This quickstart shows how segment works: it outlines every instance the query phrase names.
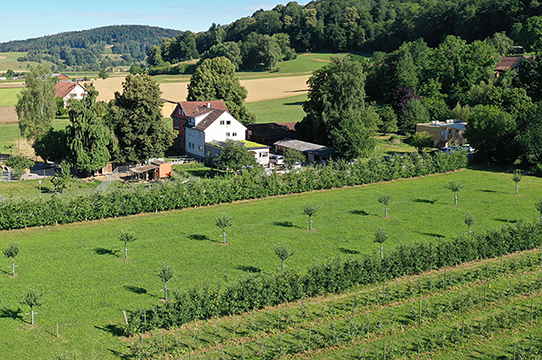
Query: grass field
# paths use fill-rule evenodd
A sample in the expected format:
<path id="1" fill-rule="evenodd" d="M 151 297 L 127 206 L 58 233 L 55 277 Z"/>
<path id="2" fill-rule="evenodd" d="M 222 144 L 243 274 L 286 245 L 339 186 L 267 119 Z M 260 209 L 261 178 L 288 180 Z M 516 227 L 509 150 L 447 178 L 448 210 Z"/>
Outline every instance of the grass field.
<path id="1" fill-rule="evenodd" d="M 15 106 L 17 103 L 17 95 L 21 92 L 22 88 L 3 88 L 5 89 L 0 89 L 0 107 L 9 106 Z"/>
<path id="2" fill-rule="evenodd" d="M 8 260 L 4 259 L 4 275 L 0 274 L 0 287 L 11 289 L 0 296 L 0 354 L 8 354 L 7 358 L 28 359 L 45 358 L 61 348 L 78 352 L 86 359 L 113 359 L 125 351 L 125 342 L 117 336 L 117 325 L 122 323 L 122 310 L 149 307 L 160 302 L 162 284 L 156 274 L 160 262 L 168 260 L 176 273 L 169 286 L 177 289 L 190 287 L 198 283 L 220 284 L 256 271 L 275 272 L 280 264 L 272 249 L 281 241 L 289 243 L 296 253 L 287 263 L 290 269 L 303 272 L 310 264 L 339 255 L 375 252 L 378 246 L 372 241 L 375 228 L 385 226 L 391 237 L 385 244 L 385 251 L 400 244 L 416 241 L 437 241 L 454 237 L 467 231 L 462 216 L 467 210 L 477 217 L 473 230 L 479 232 L 521 219 L 529 221 L 539 218 L 532 203 L 542 192 L 542 178 L 524 177 L 520 184 L 520 194 L 515 196 L 510 174 L 472 170 L 465 170 L 452 173 L 364 186 L 234 203 L 209 207 L 60 226 L 0 232 L 0 247 L 4 248 L 11 241 L 19 242 L 22 251 L 16 259 L 18 276 L 12 279 L 7 272 Z M 29 326 L 27 312 L 18 302 L 31 284 L 44 293 L 43 306 L 39 307 L 35 326 Z M 116 238 L 119 230 L 130 226 L 140 238 L 129 246 L 129 260 L 124 260 L 120 251 L 122 245 Z M 220 244 L 220 230 L 213 225 L 213 217 L 225 213 L 232 217 L 235 225 L 228 230 L 228 247 Z M 307 231 L 307 218 L 301 214 L 301 206 L 309 201 L 317 205 L 319 210 L 314 220 L 314 232 Z M 459 205 L 453 206 L 452 193 L 442 187 L 452 178 L 465 184 L 459 195 Z M 384 218 L 382 206 L 377 202 L 378 193 L 392 193 L 388 219 Z M 60 338 L 56 337 L 56 323 L 60 328 Z"/>
<path id="3" fill-rule="evenodd" d="M 308 95 L 304 94 L 285 98 L 249 103 L 245 104 L 249 111 L 256 115 L 256 123 L 273 123 L 295 121 L 301 121 L 305 115 L 302 107 L 304 102 L 305 102 Z"/>

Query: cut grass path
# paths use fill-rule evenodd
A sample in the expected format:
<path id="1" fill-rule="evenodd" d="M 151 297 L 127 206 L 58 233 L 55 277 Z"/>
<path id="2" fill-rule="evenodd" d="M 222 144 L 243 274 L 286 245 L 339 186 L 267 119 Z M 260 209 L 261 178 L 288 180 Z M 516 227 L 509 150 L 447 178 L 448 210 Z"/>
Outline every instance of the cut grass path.
<path id="1" fill-rule="evenodd" d="M 115 359 L 115 351 L 123 351 L 124 341 L 116 335 L 122 320 L 122 311 L 150 307 L 160 302 L 162 284 L 156 273 L 161 262 L 168 261 L 176 273 L 168 285 L 174 289 L 187 288 L 199 283 L 224 284 L 254 271 L 275 272 L 280 265 L 272 250 L 280 241 L 288 243 L 296 254 L 286 262 L 289 269 L 302 272 L 310 265 L 338 255 L 353 256 L 358 253 L 373 253 L 379 246 L 373 242 L 375 228 L 384 225 L 391 237 L 384 245 L 384 251 L 401 244 L 417 241 L 436 241 L 466 233 L 463 214 L 469 210 L 477 219 L 472 231 L 483 231 L 496 228 L 521 218 L 530 222 L 539 218 L 533 204 L 542 194 L 542 179 L 524 176 L 520 184 L 520 194 L 516 196 L 510 174 L 472 170 L 465 170 L 452 173 L 357 187 L 248 201 L 209 207 L 50 227 L 0 232 L 0 249 L 13 241 L 20 243 L 21 251 L 16 260 L 18 277 L 10 278 L 8 270 L 9 260 L 4 257 L 0 265 L 0 324 L 0 353 L 11 359 L 27 359 L 46 358 L 61 348 L 80 353 L 84 359 Z M 39 307 L 35 327 L 28 324 L 28 309 L 18 303 L 30 284 L 44 293 L 43 306 Z M 129 245 L 129 260 L 124 260 L 120 251 L 122 245 L 116 238 L 121 228 L 130 226 L 140 239 Z M 214 226 L 214 218 L 222 213 L 233 218 L 234 226 L 228 229 L 228 247 L 220 244 L 220 230 Z M 301 214 L 301 206 L 309 201 L 320 207 L 314 219 L 314 232 L 307 231 L 307 218 Z M 454 207 L 451 193 L 442 186 L 452 179 L 462 182 L 465 186 L 459 193 L 459 203 Z M 393 195 L 389 207 L 389 218 L 384 218 L 382 207 L 377 201 L 378 194 L 388 192 Z M 60 338 L 56 338 L 56 323 L 60 324 Z"/>

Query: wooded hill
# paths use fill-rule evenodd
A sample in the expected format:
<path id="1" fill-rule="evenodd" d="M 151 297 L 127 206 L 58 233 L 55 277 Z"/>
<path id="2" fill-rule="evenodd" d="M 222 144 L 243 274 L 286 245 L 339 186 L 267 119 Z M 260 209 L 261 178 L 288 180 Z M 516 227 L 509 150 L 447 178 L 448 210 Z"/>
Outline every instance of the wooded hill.
<path id="1" fill-rule="evenodd" d="M 162 39 L 174 37 L 181 33 L 181 31 L 156 27 L 135 25 L 117 25 L 104 27 L 81 31 L 68 32 L 36 38 L 0 43 L 0 52 L 29 52 L 23 60 L 38 61 L 48 60 L 58 65 L 63 64 L 68 66 L 81 65 L 86 65 L 88 69 L 93 70 L 110 66 L 130 64 L 134 62 L 144 60 L 151 46 L 162 43 Z M 121 60 L 116 59 L 117 63 L 102 56 L 109 44 L 112 53 L 121 55 Z"/>

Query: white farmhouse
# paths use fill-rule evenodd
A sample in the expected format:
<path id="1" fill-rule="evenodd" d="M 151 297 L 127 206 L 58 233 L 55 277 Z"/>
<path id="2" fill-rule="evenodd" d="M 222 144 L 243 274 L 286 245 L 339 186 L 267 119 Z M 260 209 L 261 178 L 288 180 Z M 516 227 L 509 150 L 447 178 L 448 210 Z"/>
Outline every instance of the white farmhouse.
<path id="1" fill-rule="evenodd" d="M 57 89 L 56 97 L 61 97 L 64 101 L 64 107 L 67 107 L 68 100 L 72 99 L 81 100 L 87 93 L 86 89 L 78 83 L 70 81 L 59 81 L 56 85 L 56 91 Z"/>
<path id="2" fill-rule="evenodd" d="M 246 127 L 224 110 L 212 109 L 210 104 L 206 107 L 202 108 L 193 117 L 189 117 L 185 126 L 186 130 L 186 153 L 191 156 L 198 158 L 203 158 L 206 156 L 205 151 L 205 143 L 210 142 L 214 140 L 219 141 L 226 141 L 227 139 L 236 140 L 245 140 Z"/>

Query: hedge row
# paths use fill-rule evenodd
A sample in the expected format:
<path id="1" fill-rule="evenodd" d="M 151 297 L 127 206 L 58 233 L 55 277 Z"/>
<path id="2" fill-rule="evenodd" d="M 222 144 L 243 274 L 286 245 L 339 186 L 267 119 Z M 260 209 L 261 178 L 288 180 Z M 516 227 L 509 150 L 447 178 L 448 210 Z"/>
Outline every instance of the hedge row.
<path id="1" fill-rule="evenodd" d="M 344 259 L 338 258 L 309 268 L 306 274 L 301 275 L 293 272 L 282 274 L 258 274 L 242 279 L 231 285 L 221 288 L 213 288 L 206 286 L 197 286 L 189 290 L 175 293 L 174 300 L 147 310 L 132 311 L 129 315 L 129 320 L 124 333 L 129 336 L 157 328 L 173 328 L 194 320 L 225 316 L 297 300 L 306 297 L 312 297 L 327 293 L 340 293 L 357 285 L 389 280 L 401 276 L 418 274 L 426 270 L 436 269 L 469 261 L 496 257 L 514 252 L 532 249 L 542 246 L 542 225 L 519 222 L 513 225 L 470 238 L 461 237 L 454 240 L 436 243 L 424 242 L 401 246 L 389 252 L 387 257 L 382 260 L 378 257 L 366 255 Z"/>
<path id="2" fill-rule="evenodd" d="M 444 152 L 431 156 L 406 155 L 387 158 L 375 158 L 352 165 L 340 161 L 324 166 L 320 165 L 308 168 L 304 171 L 267 175 L 255 170 L 246 172 L 241 175 L 231 175 L 187 182 L 171 181 L 155 185 L 150 188 L 140 187 L 119 189 L 105 194 L 97 193 L 68 198 L 54 196 L 50 199 L 9 201 L 0 206 L 0 230 L 67 223 L 131 215 L 146 212 L 152 212 L 215 204 L 240 200 L 326 189 L 335 188 L 450 171 L 465 167 L 467 163 L 466 153 L 462 152 L 453 152 L 449 154 Z"/>

